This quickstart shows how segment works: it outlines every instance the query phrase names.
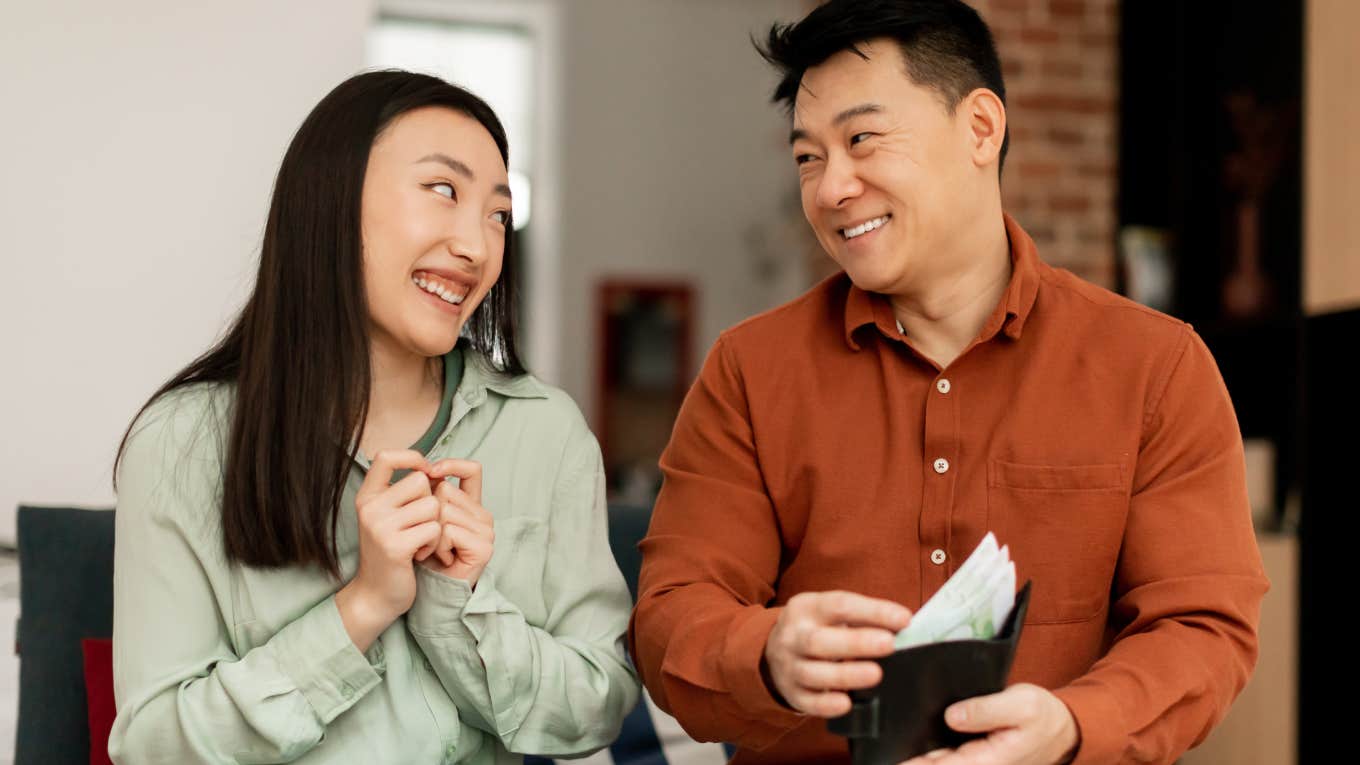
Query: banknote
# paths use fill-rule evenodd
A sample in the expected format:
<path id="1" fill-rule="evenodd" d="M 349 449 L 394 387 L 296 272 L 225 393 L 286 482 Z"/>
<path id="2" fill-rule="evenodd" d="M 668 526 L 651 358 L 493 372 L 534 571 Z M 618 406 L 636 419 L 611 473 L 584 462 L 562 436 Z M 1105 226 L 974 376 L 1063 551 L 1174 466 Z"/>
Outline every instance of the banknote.
<path id="1" fill-rule="evenodd" d="M 933 642 L 964 639 L 989 639 L 995 636 L 1014 605 L 1016 590 L 1016 571 L 1007 547 L 999 546 L 994 534 L 989 532 L 950 579 L 915 613 L 909 625 L 896 635 L 895 645 L 897 649 Z"/>

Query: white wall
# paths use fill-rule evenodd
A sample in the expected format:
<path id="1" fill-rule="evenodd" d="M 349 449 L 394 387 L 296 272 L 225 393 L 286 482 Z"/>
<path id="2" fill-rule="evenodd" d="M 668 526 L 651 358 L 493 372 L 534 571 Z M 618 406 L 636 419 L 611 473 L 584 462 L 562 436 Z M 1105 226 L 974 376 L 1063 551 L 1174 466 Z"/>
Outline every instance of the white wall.
<path id="1" fill-rule="evenodd" d="M 0 5 L 0 142 L 6 157 L 0 172 L 0 335 L 4 360 L 0 380 L 0 542 L 13 542 L 13 509 L 18 503 L 111 504 L 110 465 L 117 440 L 135 410 L 157 385 L 212 342 L 248 292 L 273 175 L 297 123 L 325 92 L 362 66 L 364 35 L 373 0 L 238 0 L 210 3 L 139 0 L 11 0 Z M 666 275 L 691 279 L 700 292 L 695 362 L 722 328 L 789 296 L 798 280 L 758 281 L 748 236 L 779 228 L 780 198 L 796 181 L 784 144 L 788 125 L 767 99 L 773 76 L 750 47 L 749 32 L 804 11 L 803 0 L 562 0 L 564 11 L 561 316 L 559 373 L 549 375 L 591 412 L 593 391 L 593 288 L 604 275 Z"/>
<path id="2" fill-rule="evenodd" d="M 239 0 L 211 3 L 140 0 L 8 0 L 0 5 L 0 141 L 5 158 L 0 174 L 0 328 L 4 360 L 0 386 L 0 540 L 13 541 L 13 512 L 17 502 L 111 504 L 110 465 L 118 439 L 137 406 L 167 377 L 208 345 L 235 311 L 249 288 L 274 173 L 292 133 L 315 101 L 360 66 L 369 0 Z"/>
<path id="3" fill-rule="evenodd" d="M 751 32 L 767 30 L 771 21 L 796 19 L 806 11 L 804 0 L 571 0 L 566 21 L 566 146 L 563 180 L 564 263 L 561 271 L 563 316 L 560 382 L 591 416 L 594 412 L 595 348 L 594 288 L 603 276 L 677 277 L 691 280 L 698 293 L 695 366 L 722 329 L 791 295 L 787 282 L 759 282 L 747 236 L 757 229 L 767 234 L 781 219 L 781 197 L 796 187 L 796 174 L 787 150 L 788 122 L 768 100 L 775 76 L 750 45 Z M 790 252 L 789 264 L 798 268 L 800 254 Z"/>

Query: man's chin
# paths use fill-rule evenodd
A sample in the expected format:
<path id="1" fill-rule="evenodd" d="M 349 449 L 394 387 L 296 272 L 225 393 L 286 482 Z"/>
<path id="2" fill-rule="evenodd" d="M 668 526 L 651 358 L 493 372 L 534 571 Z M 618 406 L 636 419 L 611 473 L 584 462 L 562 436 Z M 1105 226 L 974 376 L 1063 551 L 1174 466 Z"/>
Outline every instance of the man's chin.
<path id="1" fill-rule="evenodd" d="M 889 294 L 892 290 L 895 281 L 886 274 L 866 269 L 844 268 L 845 272 L 855 286 L 864 291 L 869 292 Z"/>

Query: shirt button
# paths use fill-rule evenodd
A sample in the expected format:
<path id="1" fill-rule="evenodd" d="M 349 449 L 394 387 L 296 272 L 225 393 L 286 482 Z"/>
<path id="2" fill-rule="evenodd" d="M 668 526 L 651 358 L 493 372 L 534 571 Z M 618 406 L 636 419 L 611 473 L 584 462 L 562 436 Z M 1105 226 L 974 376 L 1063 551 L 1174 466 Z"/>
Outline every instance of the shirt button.
<path id="1" fill-rule="evenodd" d="M 351 699 L 354 695 L 354 690 L 349 684 L 345 684 L 342 688 L 342 694 L 343 698 L 347 699 Z"/>
<path id="2" fill-rule="evenodd" d="M 448 763 L 452 763 L 455 759 L 456 749 L 454 745 L 449 745 L 445 751 L 445 761 Z"/>
<path id="3" fill-rule="evenodd" d="M 941 549 L 935 549 L 931 554 L 930 558 L 932 562 L 937 565 L 942 565 L 946 559 L 946 553 Z"/>
<path id="4" fill-rule="evenodd" d="M 949 394 L 951 387 L 951 382 L 946 378 L 942 378 L 936 382 L 937 391 L 942 394 Z"/>
<path id="5" fill-rule="evenodd" d="M 939 458 L 934 461 L 933 466 L 934 470 L 939 474 L 943 474 L 949 470 L 949 462 L 944 458 Z"/>

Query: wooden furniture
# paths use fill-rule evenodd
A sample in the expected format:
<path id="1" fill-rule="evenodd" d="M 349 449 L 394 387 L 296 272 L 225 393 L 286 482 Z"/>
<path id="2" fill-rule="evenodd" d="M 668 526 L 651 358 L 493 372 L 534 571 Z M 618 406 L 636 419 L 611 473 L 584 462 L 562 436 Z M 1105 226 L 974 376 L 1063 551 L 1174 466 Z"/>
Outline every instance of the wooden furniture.
<path id="1" fill-rule="evenodd" d="M 1255 673 L 1225 718 L 1202 745 L 1184 755 L 1179 762 L 1183 765 L 1294 765 L 1296 760 L 1298 677 L 1298 574 L 1299 548 L 1297 538 L 1291 535 L 1264 534 L 1257 537 L 1271 586 L 1263 603 L 1259 636 L 1260 653 Z"/>

